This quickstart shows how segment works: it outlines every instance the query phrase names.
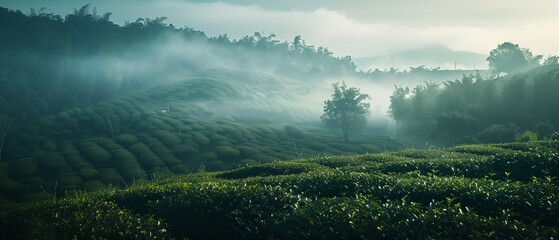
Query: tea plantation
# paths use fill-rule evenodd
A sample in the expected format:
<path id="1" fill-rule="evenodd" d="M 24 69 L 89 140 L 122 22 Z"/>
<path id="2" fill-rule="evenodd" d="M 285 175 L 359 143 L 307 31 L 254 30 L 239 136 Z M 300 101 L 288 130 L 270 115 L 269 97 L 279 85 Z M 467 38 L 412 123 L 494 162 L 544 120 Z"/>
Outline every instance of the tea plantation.
<path id="1" fill-rule="evenodd" d="M 93 105 L 73 108 L 22 123 L 8 135 L 0 163 L 0 206 L 21 202 L 46 199 L 48 194 L 63 195 L 66 191 L 83 190 L 90 192 L 110 187 L 122 187 L 138 180 L 152 179 L 159 176 L 168 176 L 207 171 L 223 171 L 256 164 L 304 158 L 320 155 L 341 155 L 372 153 L 401 149 L 403 145 L 389 137 L 367 136 L 355 136 L 349 144 L 344 142 L 339 133 L 307 124 L 310 118 L 319 119 L 313 112 L 322 108 L 304 97 L 312 86 L 300 81 L 260 72 L 213 69 L 200 71 L 188 79 L 144 89 Z"/>
<path id="2" fill-rule="evenodd" d="M 212 173 L 196 173 L 150 181 L 136 181 L 124 189 L 106 189 L 92 193 L 74 192 L 63 198 L 52 195 L 46 200 L 11 206 L 0 213 L 0 236 L 4 239 L 194 239 L 556 239 L 559 235 L 559 188 L 557 178 L 559 174 L 559 141 L 541 141 L 539 142 L 460 146 L 444 149 L 430 149 L 426 150 L 406 149 L 400 151 L 348 156 L 318 156 L 297 160 L 265 163 Z M 127 141 L 117 141 L 120 146 L 151 145 L 139 136 L 126 136 Z M 136 150 L 116 151 L 119 157 L 141 162 L 140 158 L 130 158 Z M 97 172 L 109 177 L 112 171 L 119 171 L 117 167 Z M 99 142 L 94 142 L 96 147 L 108 150 Z M 19 164 L 27 166 L 29 160 L 21 160 Z M 160 144 L 165 145 L 165 140 L 157 138 Z M 131 177 L 120 172 L 121 177 Z"/>

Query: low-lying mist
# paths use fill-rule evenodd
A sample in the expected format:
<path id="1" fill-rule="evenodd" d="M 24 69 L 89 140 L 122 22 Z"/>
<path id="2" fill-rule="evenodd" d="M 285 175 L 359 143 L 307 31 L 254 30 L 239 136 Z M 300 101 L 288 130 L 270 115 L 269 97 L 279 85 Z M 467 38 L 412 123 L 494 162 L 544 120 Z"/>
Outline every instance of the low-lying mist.
<path id="1" fill-rule="evenodd" d="M 336 57 L 327 48 L 308 45 L 297 35 L 292 42 L 279 42 L 273 34 L 266 36 L 258 32 L 239 39 L 229 39 L 226 34 L 210 38 L 202 32 L 187 28 L 178 28 L 164 23 L 165 18 L 141 19 L 123 26 L 115 25 L 107 18 L 111 15 L 99 16 L 90 12 L 87 5 L 63 18 L 43 13 L 31 16 L 2 9 L 2 17 L 13 22 L 22 22 L 23 31 L 15 31 L 7 25 L 2 27 L 14 33 L 5 39 L 0 58 L 1 78 L 3 82 L 3 100 L 11 104 L 0 104 L 0 108 L 8 115 L 19 119 L 30 120 L 76 106 L 87 106 L 121 96 L 130 92 L 185 81 L 198 85 L 201 92 L 207 91 L 211 94 L 198 94 L 198 99 L 189 99 L 205 110 L 204 117 L 228 119 L 247 122 L 262 121 L 318 125 L 323 126 L 320 119 L 325 100 L 329 99 L 332 92 L 331 83 L 346 81 L 348 86 L 360 88 L 362 93 L 371 95 L 371 108 L 365 133 L 394 135 L 394 122 L 387 117 L 390 100 L 395 85 L 413 86 L 429 81 L 445 81 L 459 78 L 462 72 L 438 71 L 421 66 L 402 71 L 391 70 L 387 71 L 358 72 L 350 57 Z M 225 94 L 219 87 L 234 87 L 226 84 L 237 84 L 243 94 Z M 30 36 L 23 34 L 27 31 L 34 34 Z M 38 96 L 33 99 L 25 96 Z"/>

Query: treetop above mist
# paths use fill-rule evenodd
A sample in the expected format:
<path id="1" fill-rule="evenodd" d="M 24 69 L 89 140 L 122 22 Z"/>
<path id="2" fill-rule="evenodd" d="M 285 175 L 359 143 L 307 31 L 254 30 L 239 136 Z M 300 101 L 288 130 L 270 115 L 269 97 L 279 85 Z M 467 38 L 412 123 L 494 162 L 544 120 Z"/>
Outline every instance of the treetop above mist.
<path id="1" fill-rule="evenodd" d="M 504 42 L 490 52 L 487 58 L 491 72 L 498 77 L 502 73 L 510 74 L 513 73 L 530 68 L 540 66 L 543 59 L 543 55 L 538 55 L 534 56 L 532 52 L 527 48 L 520 48 L 519 45 L 509 42 Z M 543 61 L 543 65 L 557 64 L 559 61 L 559 56 L 550 56 L 545 60 Z"/>
<path id="2" fill-rule="evenodd" d="M 176 34 L 189 41 L 198 40 L 216 46 L 222 46 L 230 48 L 239 47 L 257 51 L 278 53 L 292 61 L 296 61 L 305 65 L 312 65 L 321 70 L 353 73 L 356 67 L 349 56 L 343 57 L 335 57 L 331 51 L 324 47 L 316 48 L 312 45 L 308 45 L 300 36 L 296 36 L 292 42 L 281 42 L 275 38 L 275 33 L 266 36 L 258 32 L 235 40 L 230 39 L 226 33 L 215 37 L 209 37 L 203 32 L 188 27 L 178 28 L 171 24 L 165 23 L 167 17 L 147 18 L 139 18 L 133 22 L 126 22 L 124 26 L 117 25 L 110 20 L 111 13 L 98 15 L 95 9 L 91 10 L 89 3 L 64 17 L 50 13 L 46 13 L 44 8 L 37 10 L 31 9 L 27 15 L 19 11 L 13 11 L 0 7 L 0 21 L 6 23 L 0 25 L 2 32 L 9 33 L 0 38 L 1 48 L 17 51 L 21 49 L 30 50 L 51 54 L 56 53 L 78 53 L 93 54 L 102 51 L 122 51 L 132 44 L 143 43 L 147 41 L 160 40 L 167 37 L 171 34 Z M 317 62 L 323 65 L 329 65 L 321 67 Z"/>

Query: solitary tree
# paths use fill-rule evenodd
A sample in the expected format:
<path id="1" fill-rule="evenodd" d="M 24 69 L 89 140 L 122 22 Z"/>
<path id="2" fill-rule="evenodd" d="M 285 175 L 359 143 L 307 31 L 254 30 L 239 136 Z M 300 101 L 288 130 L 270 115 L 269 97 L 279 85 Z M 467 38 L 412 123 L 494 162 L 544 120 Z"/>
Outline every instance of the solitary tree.
<path id="1" fill-rule="evenodd" d="M 358 88 L 352 87 L 348 88 L 344 82 L 341 84 L 338 82 L 333 84 L 334 93 L 332 95 L 332 99 L 325 101 L 324 113 L 321 117 L 321 120 L 326 123 L 327 126 L 332 127 L 341 128 L 343 133 L 345 142 L 348 142 L 349 132 L 354 129 L 364 126 L 366 122 L 366 115 L 369 113 L 370 103 L 365 101 L 372 98 L 367 94 L 362 94 Z"/>
<path id="2" fill-rule="evenodd" d="M 531 52 L 527 49 L 521 49 L 518 44 L 514 44 L 510 42 L 503 42 L 505 43 L 499 44 L 497 48 L 491 51 L 489 56 L 486 60 L 488 61 L 490 70 L 498 76 L 502 72 L 509 74 L 513 73 L 513 72 L 526 67 L 534 60 Z"/>

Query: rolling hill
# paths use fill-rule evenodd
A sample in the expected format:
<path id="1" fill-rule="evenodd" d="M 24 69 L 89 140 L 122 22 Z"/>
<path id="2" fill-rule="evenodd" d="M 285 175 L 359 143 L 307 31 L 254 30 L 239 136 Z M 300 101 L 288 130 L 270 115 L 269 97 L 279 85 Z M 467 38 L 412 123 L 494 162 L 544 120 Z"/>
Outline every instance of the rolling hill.
<path id="1" fill-rule="evenodd" d="M 132 92 L 113 99 L 89 106 L 72 108 L 22 124 L 12 131 L 6 143 L 5 157 L 0 164 L 0 193 L 6 201 L 21 201 L 45 198 L 45 192 L 62 194 L 66 190 L 79 190 L 94 191 L 111 186 L 123 186 L 139 179 L 150 179 L 156 176 L 182 174 L 203 171 L 216 171 L 232 169 L 243 166 L 322 155 L 338 155 L 372 153 L 400 149 L 403 145 L 388 137 L 358 135 L 348 144 L 344 142 L 339 133 L 312 125 L 318 120 L 320 105 L 307 99 L 313 92 L 311 86 L 303 82 L 274 75 L 257 72 L 212 69 L 198 72 L 192 78 Z"/>

